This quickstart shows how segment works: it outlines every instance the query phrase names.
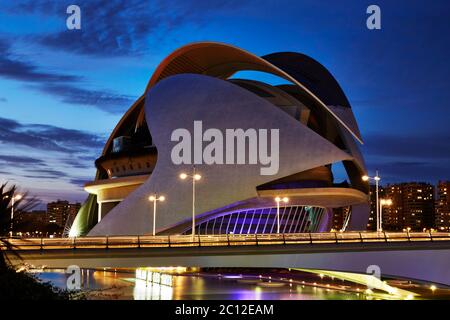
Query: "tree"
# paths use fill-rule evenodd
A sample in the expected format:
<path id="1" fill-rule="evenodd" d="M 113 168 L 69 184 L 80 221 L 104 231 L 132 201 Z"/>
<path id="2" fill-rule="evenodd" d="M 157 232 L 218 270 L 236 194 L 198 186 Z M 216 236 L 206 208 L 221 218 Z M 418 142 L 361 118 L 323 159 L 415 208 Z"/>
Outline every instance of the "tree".
<path id="1" fill-rule="evenodd" d="M 24 212 L 31 210 L 37 206 L 41 202 L 34 197 L 29 196 L 28 192 L 20 193 L 21 197 L 17 197 L 18 193 L 19 195 L 18 189 L 16 185 L 8 185 L 7 181 L 0 186 L 0 238 L 5 236 L 11 231 L 11 226 L 18 222 L 20 215 Z M 14 216 L 11 221 L 11 214 L 14 209 Z M 17 198 L 13 201 L 13 197 Z"/>
<path id="2" fill-rule="evenodd" d="M 54 287 L 49 283 L 43 283 L 36 278 L 24 272 L 17 272 L 7 261 L 7 257 L 4 251 L 0 251 L 0 297 L 3 299 L 29 299 L 33 300 L 50 299 L 52 300 L 69 299 L 73 296 L 67 291 L 61 290 Z M 11 228 L 11 222 L 16 223 L 22 213 L 31 210 L 37 206 L 39 202 L 35 197 L 31 197 L 26 193 L 20 193 L 21 197 L 14 201 L 14 205 L 12 200 L 14 196 L 18 194 L 16 185 L 8 186 L 8 183 L 3 183 L 0 187 L 0 245 L 4 247 L 13 254 L 20 257 L 14 250 L 14 246 L 10 243 L 8 235 Z M 14 216 L 11 220 L 11 211 L 14 207 Z"/>
<path id="3" fill-rule="evenodd" d="M 8 185 L 7 181 L 0 186 L 0 244 L 10 249 L 12 248 L 7 236 L 11 228 L 18 219 L 22 213 L 34 208 L 40 203 L 35 197 L 30 197 L 27 192 L 23 193 L 20 197 L 17 197 L 18 193 L 18 189 L 16 185 Z M 0 269 L 7 266 L 5 254 L 0 253 Z M 11 220 L 11 213 L 14 208 L 14 215 Z M 16 197 L 14 201 L 12 197 Z"/>

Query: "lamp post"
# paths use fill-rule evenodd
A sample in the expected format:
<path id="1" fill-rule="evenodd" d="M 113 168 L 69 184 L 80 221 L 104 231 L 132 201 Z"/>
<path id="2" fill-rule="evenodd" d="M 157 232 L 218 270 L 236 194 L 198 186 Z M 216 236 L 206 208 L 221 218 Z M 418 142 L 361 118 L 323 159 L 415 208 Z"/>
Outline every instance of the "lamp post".
<path id="1" fill-rule="evenodd" d="M 10 231 L 10 237 L 12 237 L 13 233 L 13 224 L 14 214 L 15 200 L 19 200 L 22 199 L 22 195 L 18 194 L 19 195 L 14 195 L 13 193 L 11 200 L 12 205 L 11 208 L 11 214 Z"/>
<path id="2" fill-rule="evenodd" d="M 161 195 L 161 196 L 158 197 L 156 193 L 155 194 L 149 197 L 149 201 L 153 202 L 153 236 L 155 236 L 156 232 L 156 205 L 157 201 L 161 201 L 161 202 L 165 201 L 165 197 Z"/>
<path id="3" fill-rule="evenodd" d="M 280 202 L 288 203 L 289 199 L 290 198 L 285 197 L 281 198 L 280 197 L 276 197 L 275 200 L 277 204 L 277 234 L 281 233 L 280 232 Z"/>
<path id="4" fill-rule="evenodd" d="M 379 231 L 382 231 L 382 216 L 383 210 L 382 212 L 383 205 L 389 206 L 393 203 L 391 199 L 380 199 L 380 224 L 379 228 L 380 227 Z"/>
<path id="5" fill-rule="evenodd" d="M 202 178 L 201 175 L 196 173 L 196 169 L 194 165 L 192 175 L 189 175 L 185 173 L 181 173 L 179 177 L 183 180 L 187 179 L 188 178 L 192 179 L 192 237 L 196 236 L 195 235 L 195 187 L 196 181 L 200 180 Z"/>
<path id="6" fill-rule="evenodd" d="M 377 227 L 377 231 L 381 231 L 381 224 L 380 219 L 381 219 L 379 207 L 379 182 L 381 179 L 378 174 L 378 171 L 376 171 L 376 175 L 373 177 L 372 177 L 366 175 L 362 177 L 362 180 L 365 181 L 373 180 L 375 181 L 376 189 L 376 209 Z"/>

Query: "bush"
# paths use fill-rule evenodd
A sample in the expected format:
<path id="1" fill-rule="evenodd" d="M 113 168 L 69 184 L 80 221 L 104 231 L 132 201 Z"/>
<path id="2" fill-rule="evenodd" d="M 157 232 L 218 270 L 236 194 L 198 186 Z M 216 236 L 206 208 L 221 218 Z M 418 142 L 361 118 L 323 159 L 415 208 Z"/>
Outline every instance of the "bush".
<path id="1" fill-rule="evenodd" d="M 13 268 L 2 266 L 4 267 L 0 267 L 0 299 L 19 300 L 60 300 L 79 299 L 83 299 L 83 296 L 77 293 L 73 293 L 55 287 L 48 282 L 42 282 L 32 275 L 22 272 L 16 272 Z"/>

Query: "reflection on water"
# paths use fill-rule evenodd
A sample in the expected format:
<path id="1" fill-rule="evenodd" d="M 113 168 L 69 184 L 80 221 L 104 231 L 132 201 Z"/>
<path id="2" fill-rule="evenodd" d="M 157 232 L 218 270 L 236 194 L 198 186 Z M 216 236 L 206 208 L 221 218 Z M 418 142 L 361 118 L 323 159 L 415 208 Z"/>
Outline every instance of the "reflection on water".
<path id="1" fill-rule="evenodd" d="M 144 274 L 142 270 L 117 271 L 111 270 L 82 270 L 82 289 L 89 299 L 119 299 L 152 300 L 177 300 L 184 299 L 188 300 L 209 299 L 239 300 L 243 299 L 260 300 L 278 299 L 291 300 L 326 300 L 331 299 L 335 300 L 364 299 L 371 298 L 363 293 L 339 290 L 337 285 L 333 288 L 304 285 L 300 283 L 292 283 L 280 281 L 274 281 L 272 277 L 262 280 L 256 276 L 245 275 L 192 274 L 151 271 L 148 269 Z M 38 277 L 44 281 L 49 281 L 57 287 L 65 289 L 67 276 L 63 270 L 46 270 L 46 272 L 37 273 Z"/>
<path id="2" fill-rule="evenodd" d="M 149 284 L 142 280 L 138 280 L 135 284 L 133 292 L 133 296 L 134 300 L 173 300 L 173 287 L 157 284 Z"/>

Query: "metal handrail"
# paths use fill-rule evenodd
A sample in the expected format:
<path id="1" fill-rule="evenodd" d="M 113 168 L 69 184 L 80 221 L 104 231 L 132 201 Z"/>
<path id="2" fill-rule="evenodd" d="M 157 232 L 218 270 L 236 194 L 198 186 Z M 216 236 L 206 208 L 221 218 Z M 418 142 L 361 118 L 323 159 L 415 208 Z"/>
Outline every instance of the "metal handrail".
<path id="1" fill-rule="evenodd" d="M 340 233 L 335 232 L 331 233 L 310 233 L 282 234 L 264 234 L 234 235 L 230 234 L 222 235 L 197 235 L 193 237 L 189 235 L 147 236 L 116 236 L 98 237 L 66 238 L 29 238 L 9 239 L 10 243 L 14 245 L 15 250 L 35 250 L 72 249 L 99 249 L 128 248 L 163 247 L 224 246 L 255 245 L 275 245 L 335 243 L 338 244 L 352 242 L 366 243 L 375 242 L 382 242 L 386 243 L 397 242 L 442 241 L 450 241 L 450 233 L 445 233 L 419 232 L 415 233 L 405 232 L 390 233 L 384 232 L 354 232 Z M 8 250 L 6 245 L 0 244 L 0 250 Z"/>

